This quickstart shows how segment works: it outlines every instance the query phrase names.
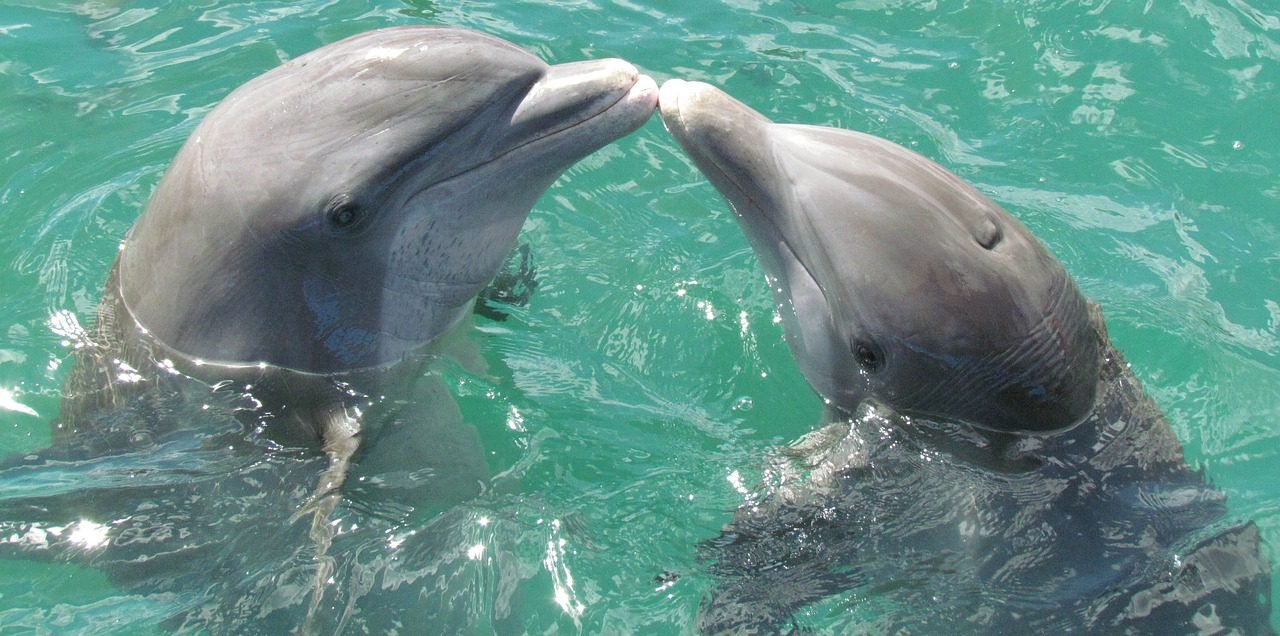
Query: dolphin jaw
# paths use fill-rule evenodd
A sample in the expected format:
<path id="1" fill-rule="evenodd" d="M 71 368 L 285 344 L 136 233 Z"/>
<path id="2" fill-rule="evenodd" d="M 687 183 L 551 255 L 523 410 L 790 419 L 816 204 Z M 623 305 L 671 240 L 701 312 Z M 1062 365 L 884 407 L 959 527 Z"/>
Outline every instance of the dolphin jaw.
<path id="1" fill-rule="evenodd" d="M 595 117 L 612 108 L 632 93 L 634 88 L 648 77 L 640 74 L 634 66 L 620 59 L 614 58 L 552 65 L 543 76 L 531 86 L 511 116 L 510 124 L 514 127 L 569 120 L 558 129 L 568 128 Z"/>
<path id="2" fill-rule="evenodd" d="M 536 181 L 539 193 L 566 169 L 603 145 L 631 133 L 645 123 L 657 105 L 657 87 L 649 76 L 641 74 L 627 62 L 616 59 L 555 65 L 529 86 L 501 123 L 489 131 L 479 131 L 501 138 L 488 155 L 445 174 L 425 173 L 425 184 L 403 186 L 412 190 L 405 198 L 415 198 L 434 188 L 450 186 L 499 162 L 516 163 L 518 168 L 504 168 L 525 182 Z M 413 163 L 431 162 L 436 158 L 433 151 L 452 139 L 444 138 Z M 576 99 L 555 99 L 555 91 L 577 89 Z M 560 73 L 561 67 L 587 71 L 576 76 Z M 456 131 L 454 135 L 471 137 L 476 131 Z M 584 90 L 582 85 L 592 78 L 598 81 Z M 549 148 L 553 144 L 562 144 L 564 148 Z M 414 170 L 405 170 L 406 174 L 414 175 Z"/>
<path id="3" fill-rule="evenodd" d="M 748 231 L 748 237 L 757 250 L 767 252 L 777 262 L 765 268 L 785 281 L 788 277 L 781 266 L 783 260 L 789 258 L 799 264 L 813 281 L 818 282 L 769 210 L 777 205 L 767 188 L 751 187 L 764 175 L 742 174 L 742 170 L 730 170 L 718 144 L 732 143 L 745 133 L 741 130 L 730 130 L 721 125 L 732 120 L 723 116 L 723 110 L 732 109 L 733 115 L 752 114 L 751 120 L 739 127 L 760 126 L 759 135 L 752 137 L 753 149 L 762 149 L 763 154 L 772 155 L 767 151 L 768 141 L 764 128 L 770 123 L 767 119 L 711 86 L 703 83 L 672 79 L 662 85 L 659 98 L 661 117 L 666 128 L 694 160 L 698 167 L 712 182 Z M 770 172 L 777 167 L 769 165 Z M 765 166 L 752 166 L 763 170 Z"/>
<path id="4" fill-rule="evenodd" d="M 555 123 L 524 139 L 517 131 L 515 136 L 518 141 L 492 158 L 490 162 L 528 151 L 549 143 L 575 141 L 590 149 L 581 155 L 593 152 L 606 141 L 626 135 L 643 125 L 657 106 L 658 92 L 655 82 L 649 76 L 639 73 L 635 67 L 619 58 L 554 65 L 543 78 L 533 85 L 511 115 L 510 125 L 513 130 Z M 557 174 L 582 158 L 577 148 L 564 151 L 575 156 L 571 160 L 545 162 Z M 534 154 L 540 157 L 555 151 L 539 148 Z M 567 101 L 557 93 L 569 93 Z"/>

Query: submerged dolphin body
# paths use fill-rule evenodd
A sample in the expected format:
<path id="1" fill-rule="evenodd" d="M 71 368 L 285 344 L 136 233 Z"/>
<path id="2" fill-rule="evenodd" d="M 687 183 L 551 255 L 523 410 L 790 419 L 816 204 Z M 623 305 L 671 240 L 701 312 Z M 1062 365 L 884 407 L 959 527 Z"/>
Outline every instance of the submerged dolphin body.
<path id="1" fill-rule="evenodd" d="M 405 491 L 408 507 L 463 500 L 479 492 L 488 473 L 474 431 L 462 425 L 448 391 L 424 367 L 470 314 L 476 298 L 502 266 L 531 207 L 561 173 L 583 157 L 642 126 L 656 107 L 657 86 L 619 59 L 551 65 L 500 39 L 449 28 L 401 27 L 362 33 L 298 57 L 234 90 L 204 118 L 177 155 L 124 242 L 106 286 L 94 332 L 82 334 L 53 448 L 13 462 L 0 476 L 8 482 L 3 520 L 6 551 L 78 556 L 111 572 L 115 580 L 151 591 L 191 590 L 188 580 L 233 597 L 218 619 L 198 606 L 187 619 L 237 632 L 271 624 L 262 617 L 311 597 L 307 628 L 330 606 L 337 626 L 350 625 L 360 591 L 326 589 L 337 564 L 329 551 L 338 521 L 333 514 L 354 461 L 379 484 Z M 290 551 L 298 540 L 299 518 L 310 517 L 311 553 Z M 271 549 L 294 566 L 287 572 L 264 572 Z M 229 582 L 208 583 L 220 571 Z"/>
<path id="2" fill-rule="evenodd" d="M 763 266 L 797 364 L 837 421 L 782 453 L 775 485 L 755 504 L 743 506 L 720 538 L 704 546 L 719 584 L 700 609 L 699 626 L 706 632 L 762 632 L 785 628 L 800 609 L 847 591 L 835 621 L 853 631 L 925 633 L 1182 633 L 1228 629 L 1269 634 L 1270 575 L 1254 524 L 1228 525 L 1224 497 L 1186 466 L 1176 436 L 1109 341 L 1099 309 L 1084 297 L 1061 265 L 1019 222 L 957 177 L 914 152 L 870 135 L 829 128 L 777 124 L 707 84 L 671 80 L 661 88 L 660 111 L 667 128 L 732 207 Z"/>

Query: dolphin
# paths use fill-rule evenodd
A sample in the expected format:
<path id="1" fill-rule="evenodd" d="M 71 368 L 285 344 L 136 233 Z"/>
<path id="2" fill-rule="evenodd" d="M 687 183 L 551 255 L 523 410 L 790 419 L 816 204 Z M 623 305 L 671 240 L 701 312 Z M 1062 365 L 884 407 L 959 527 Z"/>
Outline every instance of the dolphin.
<path id="1" fill-rule="evenodd" d="M 611 59 L 550 65 L 506 41 L 466 30 L 415 26 L 367 31 L 302 55 L 236 88 L 204 117 L 178 152 L 121 247 L 107 281 L 93 330 L 74 330 L 78 351 L 51 449 L 11 464 L 14 485 L 43 477 L 46 491 L 8 490 L 8 545 L 52 552 L 73 539 L 53 531 L 49 513 L 59 501 L 93 511 L 105 536 L 96 541 L 96 562 L 115 565 L 120 579 L 158 579 L 162 554 L 180 565 L 230 543 L 174 511 L 199 500 L 223 518 L 204 521 L 261 533 L 227 505 L 207 503 L 218 490 L 272 509 L 295 506 L 294 519 L 309 518 L 316 563 L 309 625 L 332 570 L 333 511 L 353 462 L 399 471 L 428 470 L 435 499 L 454 500 L 479 493 L 485 467 L 473 432 L 443 423 L 458 417 L 445 389 L 422 370 L 465 326 L 478 297 L 502 267 L 532 206 L 561 173 L 585 156 L 639 128 L 656 109 L 657 85 L 626 61 Z M 135 461 L 131 487 L 112 490 L 109 478 L 58 494 L 66 480 L 49 476 L 72 459 L 108 475 Z M 179 491 L 169 460 L 190 462 L 186 474 L 214 480 L 203 490 Z M 313 495 L 298 506 L 296 479 L 257 466 L 293 466 L 311 479 Z M 270 457 L 269 450 L 301 448 L 321 449 L 328 465 L 319 472 L 308 454 Z M 249 425 L 253 439 L 238 438 L 223 419 L 205 414 L 210 407 Z M 370 419 L 380 405 L 400 413 L 388 432 Z M 417 427 L 397 404 L 418 403 L 427 422 Z M 228 448 L 227 434 L 245 455 L 208 454 Z M 202 426 L 217 435 L 192 436 Z"/>
<path id="2" fill-rule="evenodd" d="M 438 339 L 470 312 L 479 293 L 497 273 L 533 203 L 567 167 L 604 145 L 638 128 L 655 108 L 656 85 L 623 60 L 604 60 L 550 66 L 527 52 L 495 38 L 453 29 L 402 27 L 361 34 L 308 53 L 245 84 L 226 97 L 190 135 L 123 244 L 106 294 L 118 297 L 116 323 L 131 323 L 182 369 L 216 383 L 248 369 L 265 403 L 295 405 L 300 425 L 322 440 L 335 465 L 320 491 L 339 485 L 361 429 L 349 395 L 374 395 L 385 375 Z M 335 373 L 344 376 L 343 391 L 331 390 Z M 270 394 L 286 383 L 283 399 Z"/>
<path id="3" fill-rule="evenodd" d="M 1270 574 L 1254 523 L 1228 524 L 1224 497 L 1186 464 L 1174 433 L 1109 339 L 1099 307 L 1086 299 L 1059 261 L 1017 219 L 943 167 L 893 142 L 853 131 L 776 123 L 711 85 L 672 79 L 660 88 L 660 113 L 666 127 L 732 209 L 766 273 L 790 348 L 803 375 L 828 406 L 829 425 L 811 433 L 773 459 L 760 500 L 741 507 L 720 537 L 702 546 L 718 583 L 700 607 L 699 628 L 706 633 L 760 633 L 795 626 L 800 608 L 834 612 L 833 622 L 851 631 L 987 633 L 1180 633 L 1236 629 L 1244 633 L 1269 633 Z M 844 604 L 823 599 L 844 593 Z"/>

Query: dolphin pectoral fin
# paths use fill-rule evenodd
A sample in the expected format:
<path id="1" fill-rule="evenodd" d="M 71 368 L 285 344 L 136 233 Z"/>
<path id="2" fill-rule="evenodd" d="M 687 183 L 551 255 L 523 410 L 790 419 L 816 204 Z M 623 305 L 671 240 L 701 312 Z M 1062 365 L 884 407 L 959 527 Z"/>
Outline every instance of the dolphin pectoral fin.
<path id="1" fill-rule="evenodd" d="M 439 336 L 429 345 L 427 350 L 431 359 L 427 367 L 433 375 L 441 363 L 441 358 L 450 360 L 465 372 L 489 382 L 496 382 L 497 378 L 490 374 L 489 365 L 475 336 L 476 321 L 474 313 L 467 313 L 460 317 L 450 329 Z M 480 303 L 477 298 L 477 308 Z"/>
<path id="2" fill-rule="evenodd" d="M 1199 542 L 1183 554 L 1176 573 L 1156 581 L 1144 581 L 1145 585 L 1121 595 L 1115 595 L 1111 604 L 1097 612 L 1119 631 L 1126 627 L 1148 629 L 1158 625 L 1166 632 L 1180 631 L 1190 625 L 1200 626 L 1203 633 L 1227 633 L 1268 634 L 1275 633 L 1269 624 L 1271 591 L 1270 567 L 1264 554 L 1258 526 L 1250 521 L 1226 529 Z"/>
<path id="3" fill-rule="evenodd" d="M 384 405 L 387 410 L 377 413 L 377 424 L 364 438 L 359 460 L 353 469 L 347 494 L 350 500 L 359 502 L 361 509 L 388 512 L 409 508 L 419 514 L 442 510 L 480 495 L 489 488 L 491 475 L 478 429 L 465 421 L 449 386 L 439 374 L 429 373 L 414 380 L 412 392 L 404 401 Z M 388 508 L 382 504 L 387 502 L 394 504 Z"/>
<path id="4" fill-rule="evenodd" d="M 313 513 L 319 515 L 323 510 L 325 518 L 333 510 L 354 457 L 360 446 L 361 422 L 358 410 L 341 404 L 336 404 L 324 410 L 315 429 L 321 431 L 325 452 L 329 460 L 329 467 L 323 472 L 311 498 L 290 517 L 291 523 Z"/>
<path id="5" fill-rule="evenodd" d="M 315 548 L 316 576 L 306 617 L 300 633 L 311 634 L 315 616 L 323 600 L 326 585 L 336 568 L 335 560 L 328 553 L 336 532 L 330 518 L 342 497 L 341 489 L 350 471 L 353 459 L 359 449 L 362 426 L 359 410 L 337 402 L 321 410 L 316 429 L 322 431 L 325 452 L 330 464 L 322 473 L 313 495 L 290 518 L 290 524 L 308 516 L 312 517 L 309 536 Z"/>

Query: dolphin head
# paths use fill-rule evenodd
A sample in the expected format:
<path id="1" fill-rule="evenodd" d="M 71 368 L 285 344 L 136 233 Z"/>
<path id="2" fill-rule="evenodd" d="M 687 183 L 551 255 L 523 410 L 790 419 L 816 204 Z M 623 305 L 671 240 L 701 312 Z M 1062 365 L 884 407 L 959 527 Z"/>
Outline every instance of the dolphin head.
<path id="1" fill-rule="evenodd" d="M 960 421 L 999 432 L 1046 432 L 1068 428 L 1092 411 L 1105 340 L 1100 321 L 1059 262 L 1012 216 L 944 168 L 896 144 L 869 135 L 830 128 L 776 124 L 721 91 L 705 84 L 672 80 L 663 85 L 659 100 L 664 124 L 731 205 L 766 272 L 790 346 L 808 382 L 831 404 L 850 414 L 863 400 L 873 400 L 904 414 Z"/>
<path id="2" fill-rule="evenodd" d="M 121 248 L 117 272 L 120 296 L 138 324 L 169 348 L 194 359 L 237 364 L 266 364 L 317 374 L 386 365 L 431 341 L 469 311 L 473 299 L 498 271 L 532 205 L 564 170 L 593 151 L 641 126 L 656 107 L 657 85 L 623 60 L 603 60 L 550 66 L 507 42 L 471 32 L 444 28 L 406 27 L 367 32 L 302 55 L 236 89 L 209 113 L 181 149 Z"/>

